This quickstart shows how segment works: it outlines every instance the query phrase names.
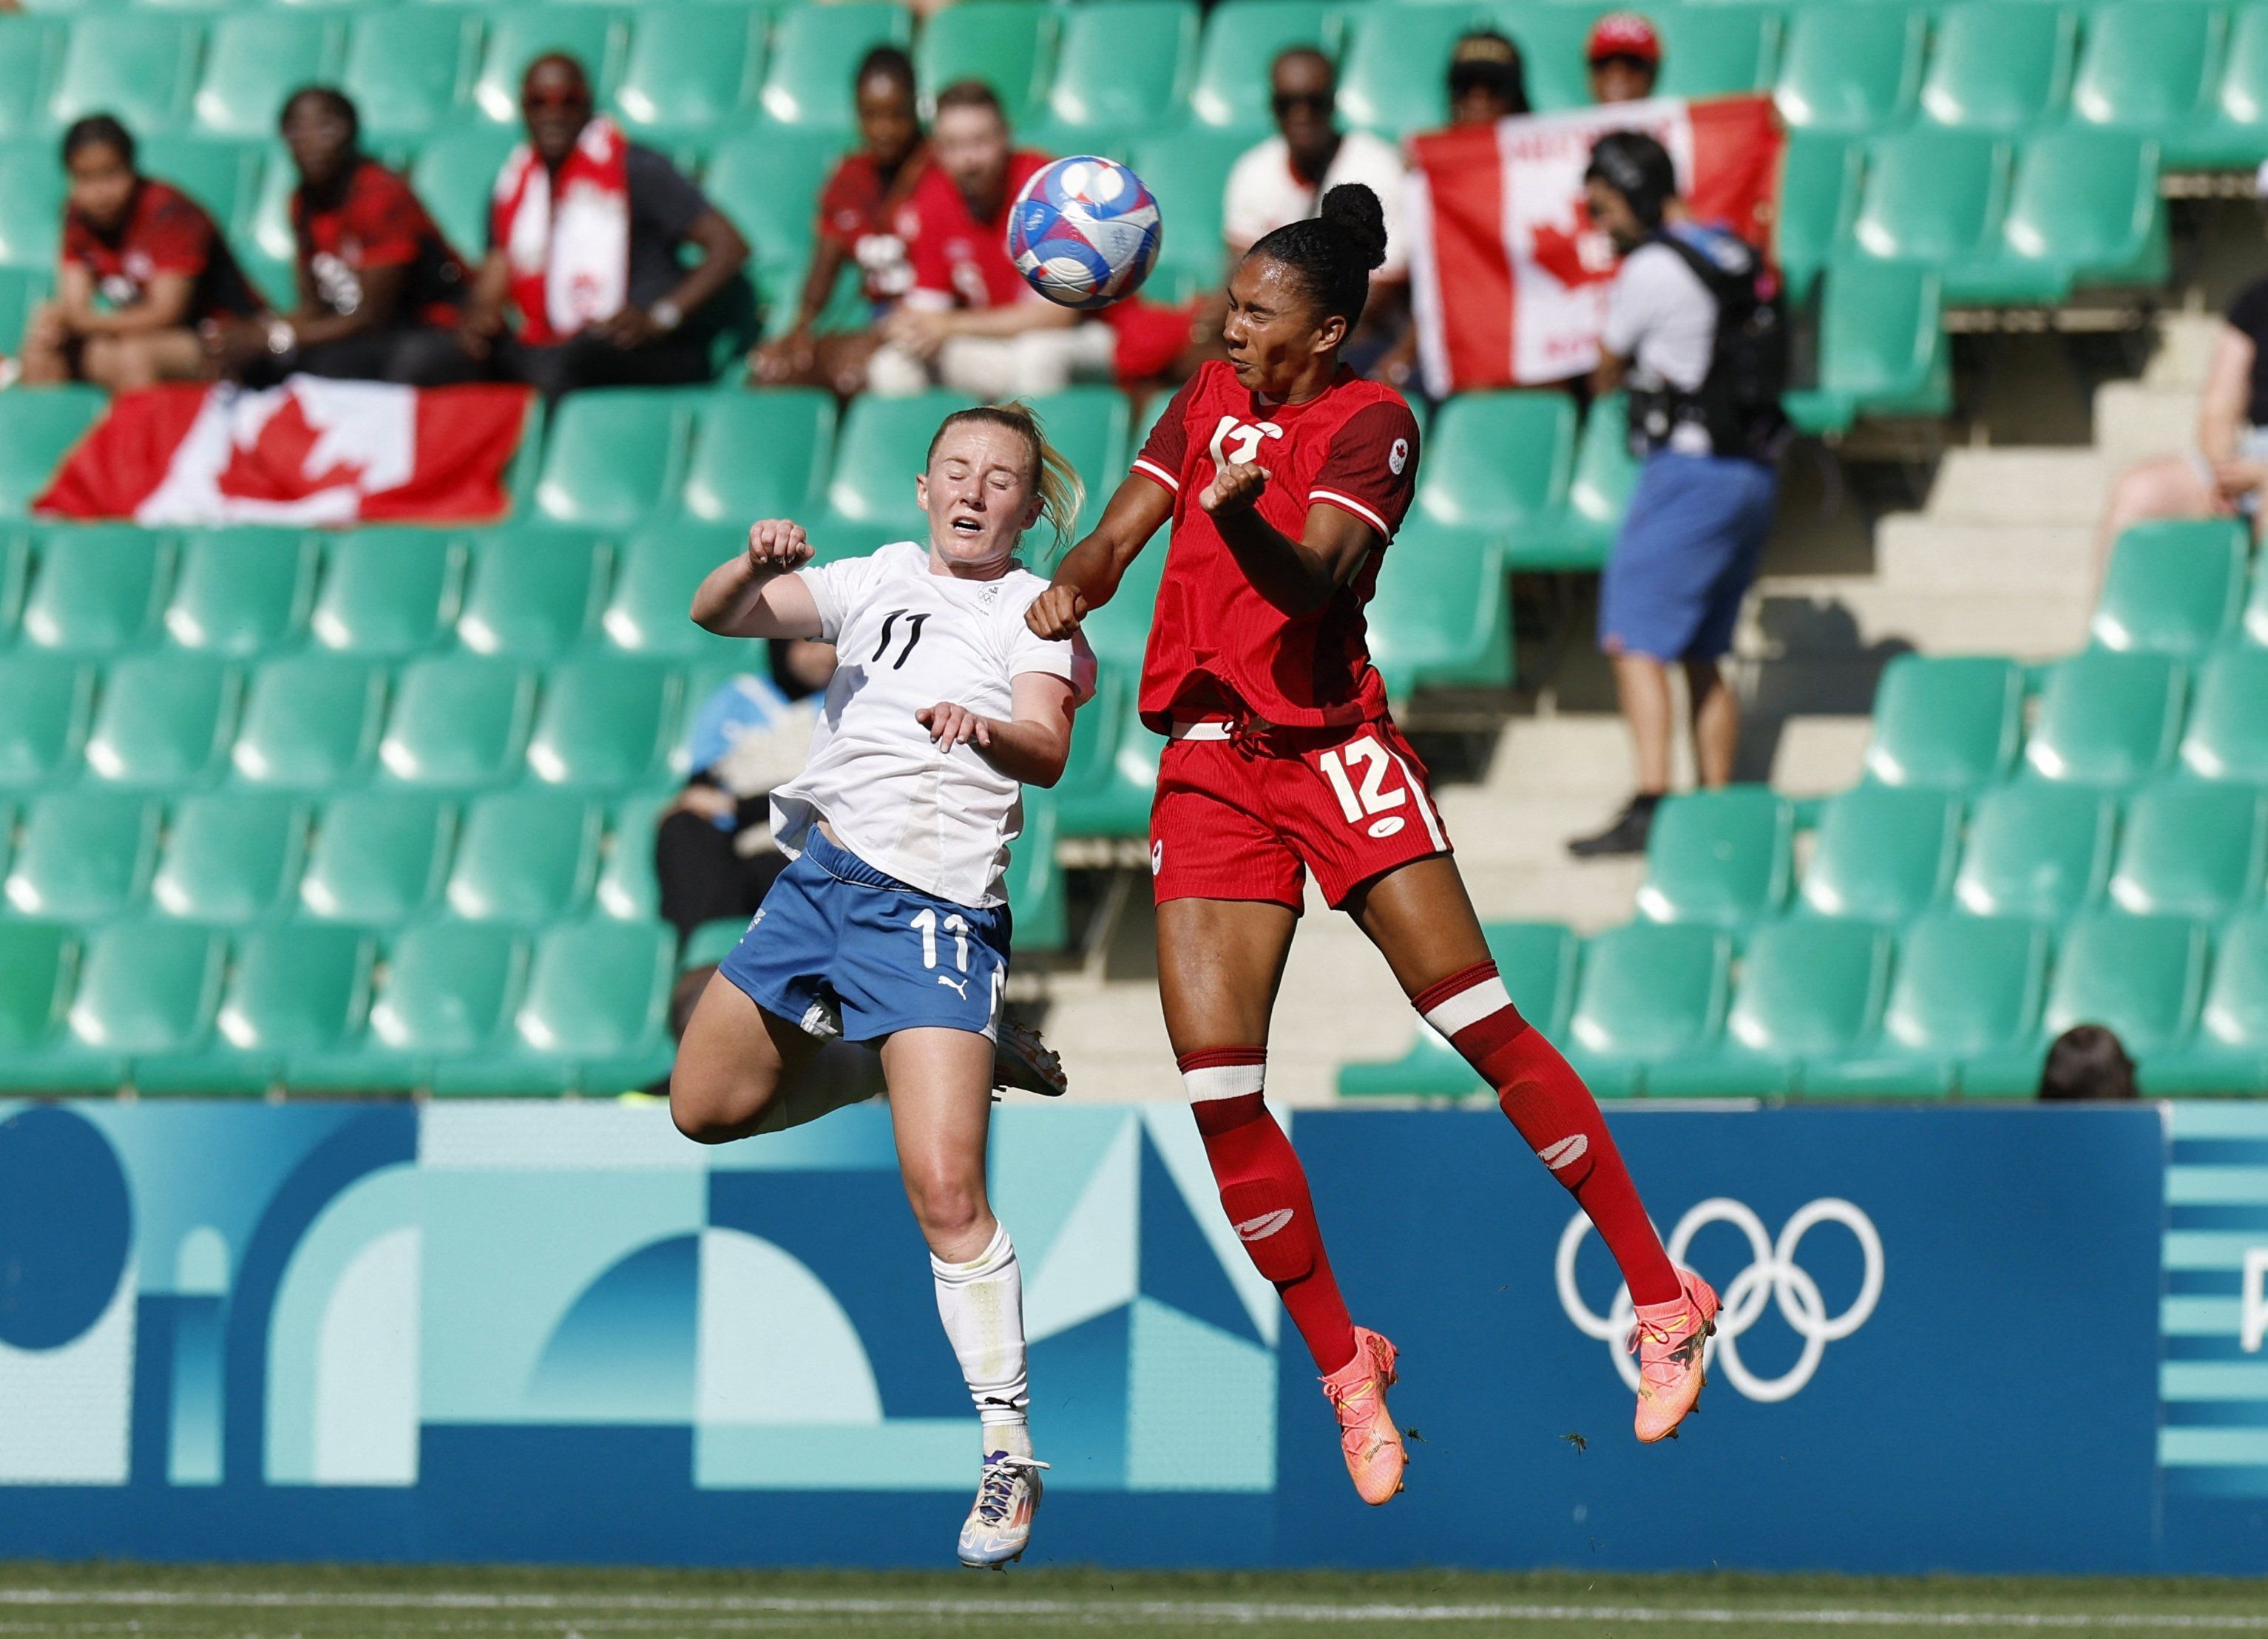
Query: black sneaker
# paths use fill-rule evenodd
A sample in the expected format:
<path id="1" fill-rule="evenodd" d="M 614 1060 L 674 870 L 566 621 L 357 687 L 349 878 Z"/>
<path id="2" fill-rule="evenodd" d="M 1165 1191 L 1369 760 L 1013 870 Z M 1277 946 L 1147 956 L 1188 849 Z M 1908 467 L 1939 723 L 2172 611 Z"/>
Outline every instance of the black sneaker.
<path id="1" fill-rule="evenodd" d="M 1643 854 L 1646 849 L 1653 813 L 1660 800 L 1658 797 L 1640 796 L 1633 797 L 1613 823 L 1602 832 L 1568 842 L 1568 852 L 1576 858 L 1587 858 Z"/>

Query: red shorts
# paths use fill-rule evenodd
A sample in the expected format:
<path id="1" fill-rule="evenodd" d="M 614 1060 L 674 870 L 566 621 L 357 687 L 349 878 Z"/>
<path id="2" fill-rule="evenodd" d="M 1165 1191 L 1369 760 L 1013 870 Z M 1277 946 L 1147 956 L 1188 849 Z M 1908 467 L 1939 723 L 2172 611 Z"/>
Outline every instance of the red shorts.
<path id="1" fill-rule="evenodd" d="M 1426 788 L 1425 766 L 1391 721 L 1384 717 L 1346 728 L 1269 731 L 1231 739 L 1226 724 L 1180 724 L 1162 753 L 1151 822 L 1151 858 L 1156 901 L 1190 898 L 1270 901 L 1301 909 L 1305 876 L 1311 870 L 1328 903 L 1337 908 L 1361 884 L 1415 860 L 1451 851 L 1446 828 Z"/>

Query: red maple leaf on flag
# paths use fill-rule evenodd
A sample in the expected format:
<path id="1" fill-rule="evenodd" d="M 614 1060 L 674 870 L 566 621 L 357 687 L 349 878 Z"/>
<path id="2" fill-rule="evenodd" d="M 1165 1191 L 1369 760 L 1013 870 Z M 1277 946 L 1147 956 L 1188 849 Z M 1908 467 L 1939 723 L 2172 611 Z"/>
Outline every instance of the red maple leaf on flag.
<path id="1" fill-rule="evenodd" d="M 320 472 L 308 473 L 306 464 L 322 437 L 322 431 L 308 421 L 303 403 L 297 394 L 288 394 L 281 407 L 264 422 L 253 445 L 236 444 L 216 483 L 224 496 L 254 501 L 291 502 L 335 488 L 357 488 L 367 473 L 364 465 L 335 459 Z"/>
<path id="2" fill-rule="evenodd" d="M 1580 195 L 1572 202 L 1569 217 L 1559 222 L 1539 224 L 1531 233 L 1531 257 L 1535 263 L 1569 289 L 1609 281 L 1615 273 L 1615 256 L 1604 234 L 1593 224 L 1585 200 Z"/>

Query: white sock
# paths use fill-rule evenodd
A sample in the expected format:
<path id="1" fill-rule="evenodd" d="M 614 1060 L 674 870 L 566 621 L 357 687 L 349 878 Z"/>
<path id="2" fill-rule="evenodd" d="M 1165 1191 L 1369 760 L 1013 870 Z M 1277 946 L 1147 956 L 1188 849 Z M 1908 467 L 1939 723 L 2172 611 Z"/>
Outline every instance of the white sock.
<path id="1" fill-rule="evenodd" d="M 931 1257 L 939 1310 L 980 1417 L 984 1453 L 1000 1451 L 1029 1457 L 1032 1450 L 1027 1423 L 1028 1393 L 1020 1270 L 1013 1246 L 1005 1225 L 1001 1225 L 976 1259 L 958 1264 Z"/>

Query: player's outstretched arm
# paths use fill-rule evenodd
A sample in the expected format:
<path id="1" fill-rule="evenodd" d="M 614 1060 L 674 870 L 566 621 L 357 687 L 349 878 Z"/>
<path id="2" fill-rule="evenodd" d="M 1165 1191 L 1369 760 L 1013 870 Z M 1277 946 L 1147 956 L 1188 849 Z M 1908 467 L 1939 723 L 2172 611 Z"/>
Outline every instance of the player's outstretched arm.
<path id="1" fill-rule="evenodd" d="M 1128 476 L 1115 492 L 1094 531 L 1071 548 L 1058 565 L 1050 585 L 1027 610 L 1027 624 L 1038 636 L 1053 641 L 1071 637 L 1087 612 L 1106 603 L 1114 596 L 1127 566 L 1173 514 L 1173 495 L 1154 480 L 1138 473 Z"/>
<path id="2" fill-rule="evenodd" d="M 1199 497 L 1199 504 L 1211 515 L 1221 536 L 1261 595 L 1290 614 L 1307 614 L 1322 606 L 1358 570 L 1379 539 L 1377 532 L 1343 508 L 1319 503 L 1309 506 L 1300 539 L 1289 538 L 1262 518 L 1256 506 L 1271 475 L 1266 467 L 1246 462 L 1224 466 Z"/>
<path id="3" fill-rule="evenodd" d="M 802 528 L 788 519 L 766 519 L 751 526 L 747 550 L 712 570 L 695 593 L 690 613 L 695 623 L 718 635 L 749 637 L 815 638 L 821 635 L 822 619 L 809 588 L 792 572 L 809 561 L 814 552 Z"/>
<path id="4" fill-rule="evenodd" d="M 1028 786 L 1052 787 L 1059 781 L 1067 761 L 1077 700 L 1071 683 L 1049 673 L 1020 673 L 1012 680 L 1013 717 L 1008 722 L 985 717 L 956 702 L 940 702 L 914 714 L 936 744 L 946 748 L 968 743 L 994 768 Z"/>

